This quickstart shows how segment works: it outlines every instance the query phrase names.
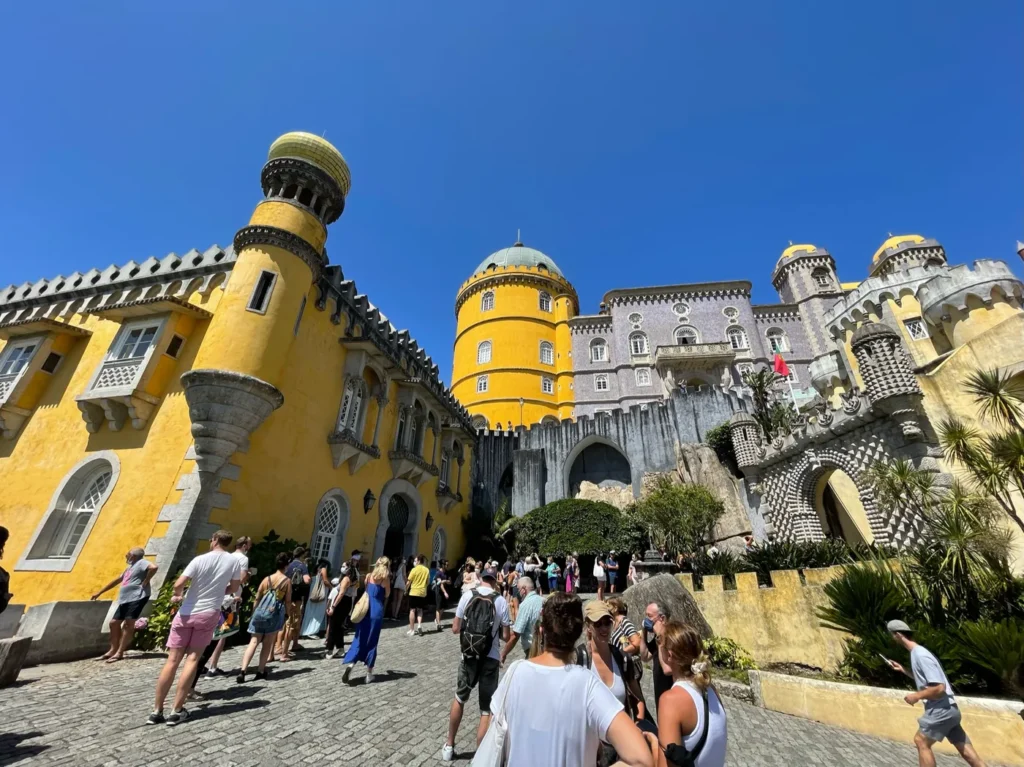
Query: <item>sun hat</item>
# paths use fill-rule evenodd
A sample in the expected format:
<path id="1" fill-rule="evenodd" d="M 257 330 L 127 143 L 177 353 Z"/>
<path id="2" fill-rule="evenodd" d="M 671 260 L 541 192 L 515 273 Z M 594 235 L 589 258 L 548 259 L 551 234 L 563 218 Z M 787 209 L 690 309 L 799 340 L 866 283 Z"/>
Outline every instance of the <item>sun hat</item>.
<path id="1" fill-rule="evenodd" d="M 595 599 L 586 603 L 584 607 L 584 616 L 586 620 L 592 623 L 596 623 L 605 617 L 613 618 L 613 614 L 611 609 L 605 601 Z"/>

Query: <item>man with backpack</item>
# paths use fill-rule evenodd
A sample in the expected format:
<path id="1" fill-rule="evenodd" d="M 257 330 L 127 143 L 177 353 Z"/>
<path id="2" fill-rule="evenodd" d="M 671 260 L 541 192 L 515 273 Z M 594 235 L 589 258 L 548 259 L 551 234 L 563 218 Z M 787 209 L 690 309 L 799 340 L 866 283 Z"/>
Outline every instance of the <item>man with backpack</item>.
<path id="1" fill-rule="evenodd" d="M 293 559 L 284 572 L 291 582 L 291 597 L 290 608 L 284 629 L 280 631 L 276 649 L 276 653 L 279 661 L 284 662 L 297 650 L 302 649 L 298 643 L 301 622 L 305 600 L 309 594 L 309 586 L 311 579 L 307 565 L 303 560 L 306 554 L 306 549 L 302 546 L 298 546 L 293 553 Z"/>
<path id="2" fill-rule="evenodd" d="M 502 641 L 508 641 L 510 622 L 508 605 L 497 589 L 497 572 L 488 567 L 481 573 L 482 585 L 464 592 L 457 608 L 451 632 L 460 636 L 462 658 L 459 665 L 456 695 L 451 705 L 447 740 L 442 752 L 442 761 L 453 761 L 455 740 L 463 715 L 464 706 L 475 686 L 479 688 L 479 706 L 481 714 L 477 732 L 477 745 L 481 741 L 490 723 L 490 702 L 498 684 Z"/>

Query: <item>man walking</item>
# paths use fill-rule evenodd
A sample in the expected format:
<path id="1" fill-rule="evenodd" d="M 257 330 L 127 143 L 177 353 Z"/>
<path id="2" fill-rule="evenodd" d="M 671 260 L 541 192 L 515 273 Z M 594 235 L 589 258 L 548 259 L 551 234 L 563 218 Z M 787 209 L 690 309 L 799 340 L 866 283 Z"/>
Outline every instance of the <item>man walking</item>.
<path id="1" fill-rule="evenodd" d="M 154 712 L 147 719 L 147 724 L 159 724 L 165 721 L 163 713 L 165 699 L 183 657 L 186 662 L 177 686 L 172 714 L 165 720 L 168 725 L 173 726 L 188 719 L 188 711 L 184 709 L 184 702 L 191 689 L 202 651 L 210 644 L 221 617 L 221 606 L 225 596 L 234 592 L 239 586 L 237 560 L 226 550 L 233 538 L 232 533 L 220 529 L 210 539 L 210 551 L 193 559 L 174 584 L 171 603 L 181 605 L 172 622 L 167 646 L 170 653 L 157 681 Z M 181 595 L 187 583 L 189 587 L 187 594 Z"/>
<path id="2" fill-rule="evenodd" d="M 407 584 L 410 603 L 408 636 L 415 634 L 422 635 L 423 612 L 427 601 L 427 588 L 430 578 L 430 571 L 424 565 L 424 555 L 417 555 L 414 560 L 414 566 L 407 576 Z"/>
<path id="3" fill-rule="evenodd" d="M 653 674 L 653 684 L 656 712 L 658 707 L 661 695 L 672 687 L 673 683 L 671 675 L 665 674 L 658 658 L 659 650 L 658 643 L 665 626 L 670 617 L 667 607 L 658 602 L 652 602 L 646 607 L 641 638 L 641 659 L 645 662 L 652 660 Z"/>
<path id="4" fill-rule="evenodd" d="M 913 739 L 918 751 L 920 767 L 935 767 L 936 763 L 932 748 L 935 743 L 947 739 L 971 767 L 984 767 L 984 763 L 974 749 L 968 736 L 961 724 L 961 715 L 950 684 L 940 662 L 934 654 L 913 640 L 911 627 L 903 621 L 893 620 L 888 622 L 887 627 L 894 641 L 909 651 L 911 660 L 911 673 L 907 672 L 899 663 L 886 659 L 893 669 L 908 676 L 914 680 L 917 692 L 907 694 L 903 700 L 911 706 L 923 701 L 925 714 L 918 719 L 919 728 Z"/>
<path id="5" fill-rule="evenodd" d="M 241 536 L 236 540 L 235 551 L 231 554 L 238 561 L 238 568 L 239 586 L 233 594 L 233 604 L 230 608 L 230 612 L 238 613 L 243 589 L 250 577 L 248 553 L 252 546 L 252 539 L 247 536 Z M 223 636 L 216 644 L 206 664 L 207 668 L 206 677 L 213 678 L 221 672 L 218 667 L 220 657 L 226 645 L 227 636 Z"/>
<path id="6" fill-rule="evenodd" d="M 536 593 L 534 584 L 531 578 L 525 576 L 518 579 L 516 586 L 520 600 L 519 611 L 511 631 L 511 635 L 501 652 L 500 662 L 503 666 L 509 654 L 519 641 L 522 645 L 524 656 L 529 658 L 535 626 L 539 620 L 544 599 Z"/>
<path id="7" fill-rule="evenodd" d="M 451 705 L 447 740 L 442 752 L 442 761 L 452 761 L 454 757 L 454 744 L 463 715 L 464 706 L 474 687 L 479 687 L 479 708 L 481 714 L 477 732 L 477 745 L 482 740 L 490 721 L 490 702 L 498 684 L 501 649 L 500 642 L 508 639 L 510 622 L 507 601 L 497 592 L 497 572 L 489 567 L 481 573 L 482 585 L 462 594 L 452 626 L 452 632 L 460 637 L 462 658 L 459 664 L 456 695 Z"/>

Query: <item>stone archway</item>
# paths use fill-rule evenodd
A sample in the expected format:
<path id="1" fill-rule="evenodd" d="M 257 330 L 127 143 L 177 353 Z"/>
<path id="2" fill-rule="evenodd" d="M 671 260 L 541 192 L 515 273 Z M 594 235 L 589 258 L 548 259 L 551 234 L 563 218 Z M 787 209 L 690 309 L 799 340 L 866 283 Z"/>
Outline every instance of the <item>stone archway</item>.
<path id="1" fill-rule="evenodd" d="M 632 484 L 631 464 L 620 446 L 608 439 L 597 435 L 591 435 L 579 442 L 567 456 L 563 465 L 564 497 L 574 498 L 582 481 L 589 481 L 595 484 L 610 483 L 614 486 L 628 486 Z"/>
<path id="2" fill-rule="evenodd" d="M 856 484 L 852 478 L 841 469 L 831 469 L 821 473 L 814 485 L 814 505 L 825 536 L 841 539 L 852 545 L 874 543 L 874 536 Z"/>
<path id="3" fill-rule="evenodd" d="M 386 555 L 390 556 L 396 553 L 403 558 L 417 554 L 418 538 L 421 525 L 422 512 L 419 494 L 415 486 L 403 479 L 392 479 L 383 487 L 378 505 L 379 520 L 375 536 L 374 551 L 374 559 Z"/>

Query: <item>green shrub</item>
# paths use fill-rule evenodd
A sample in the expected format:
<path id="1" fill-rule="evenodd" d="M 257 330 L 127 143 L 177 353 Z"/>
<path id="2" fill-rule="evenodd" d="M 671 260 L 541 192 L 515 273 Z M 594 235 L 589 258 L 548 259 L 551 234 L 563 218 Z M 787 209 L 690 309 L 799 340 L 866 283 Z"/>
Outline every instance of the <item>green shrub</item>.
<path id="1" fill-rule="evenodd" d="M 979 666 L 997 677 L 1003 688 L 1024 699 L 1024 621 L 1007 619 L 998 623 L 987 621 L 961 623 L 958 638 L 960 644 L 956 655 L 962 662 Z"/>
<path id="2" fill-rule="evenodd" d="M 757 665 L 751 655 L 735 641 L 724 637 L 712 637 L 704 641 L 704 647 L 710 661 L 715 667 L 744 671 L 757 669 Z"/>
<path id="3" fill-rule="evenodd" d="M 705 441 L 715 452 L 722 464 L 729 468 L 734 473 L 738 473 L 738 465 L 732 440 L 730 427 L 728 423 L 724 423 L 707 431 L 705 435 Z"/>
<path id="4" fill-rule="evenodd" d="M 634 520 L 610 504 L 580 499 L 563 499 L 546 505 L 512 521 L 511 528 L 515 537 L 514 549 L 517 556 L 526 555 L 535 551 L 559 557 L 575 552 L 584 556 L 605 553 L 611 550 L 631 552 L 642 551 L 646 545 L 643 528 Z"/>
<path id="5" fill-rule="evenodd" d="M 152 605 L 146 629 L 134 633 L 133 647 L 142 650 L 158 650 L 165 647 L 174 615 L 177 611 L 177 606 L 172 604 L 170 600 L 173 593 L 173 585 L 179 576 L 180 572 L 170 577 L 165 581 Z"/>
<path id="6" fill-rule="evenodd" d="M 668 550 L 692 554 L 700 550 L 703 544 L 711 539 L 713 529 L 724 513 L 724 504 L 702 485 L 674 483 L 665 476 L 660 476 L 650 492 L 630 509 L 630 515 L 638 520 L 653 535 L 653 543 Z"/>

